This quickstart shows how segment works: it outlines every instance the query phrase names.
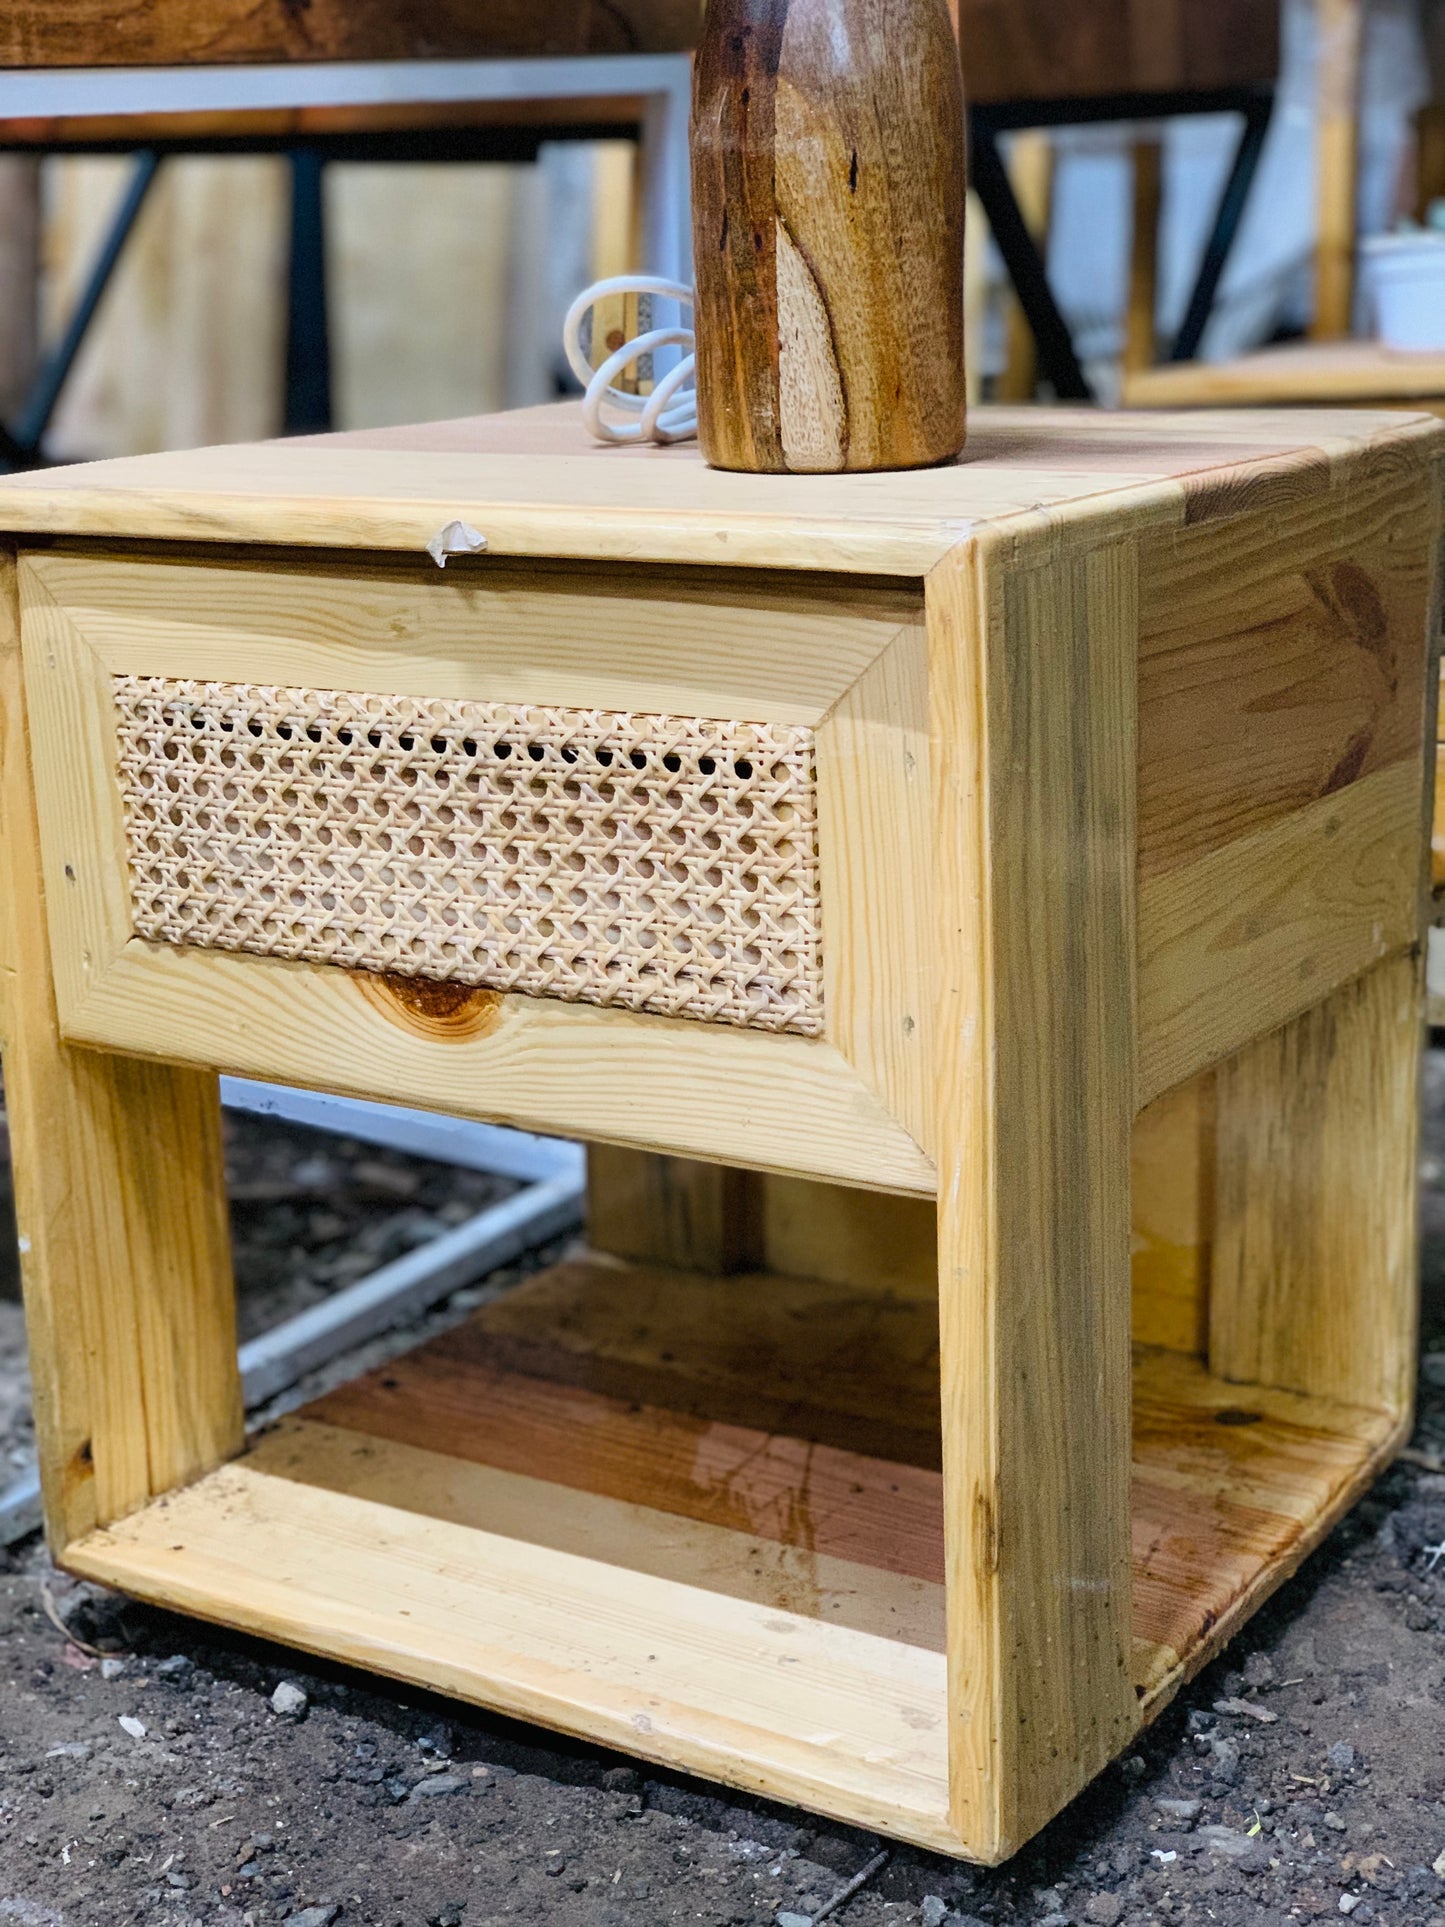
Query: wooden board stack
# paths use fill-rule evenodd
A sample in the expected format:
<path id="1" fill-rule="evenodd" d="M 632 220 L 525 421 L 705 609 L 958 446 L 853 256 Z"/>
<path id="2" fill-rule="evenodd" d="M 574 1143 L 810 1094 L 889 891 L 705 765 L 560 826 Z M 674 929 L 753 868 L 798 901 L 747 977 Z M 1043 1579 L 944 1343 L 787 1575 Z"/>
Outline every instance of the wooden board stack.
<path id="1" fill-rule="evenodd" d="M 1211 1656 L 1387 1461 L 1409 1422 L 1415 1274 L 1413 1183 L 1442 451 L 1440 423 L 1364 412 L 1183 418 L 983 411 L 964 465 L 901 476 L 761 478 L 707 471 L 694 450 L 594 451 L 570 410 L 96 465 L 4 483 L 3 1032 L 49 1531 L 66 1567 L 150 1597 L 947 1851 L 997 1861 L 1030 1837 Z M 218 1070 L 444 1109 L 592 1140 L 592 1249 L 381 1373 L 338 1390 L 249 1445 L 242 1437 L 215 1103 Z M 153 867 L 182 895 L 185 941 L 136 918 Z M 779 868 L 757 854 L 788 810 L 814 825 L 810 860 Z M 509 975 L 521 942 L 566 963 L 549 995 L 522 995 Z M 423 547 L 453 519 L 479 530 L 487 549 L 436 570 Z M 120 750 L 138 685 L 150 692 L 147 789 Z M 457 853 L 505 792 L 495 865 Z M 616 926 L 575 932 L 617 876 Z M 777 778 L 755 765 L 766 730 L 790 746 Z M 466 900 L 437 900 L 435 870 L 450 853 Z M 544 865 L 529 825 L 560 809 Z"/>

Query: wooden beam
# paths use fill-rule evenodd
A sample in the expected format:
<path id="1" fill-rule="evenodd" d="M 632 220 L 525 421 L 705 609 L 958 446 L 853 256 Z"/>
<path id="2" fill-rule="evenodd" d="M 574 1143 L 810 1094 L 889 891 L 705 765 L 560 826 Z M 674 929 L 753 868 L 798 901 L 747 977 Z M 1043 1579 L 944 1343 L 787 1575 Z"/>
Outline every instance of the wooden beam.
<path id="1" fill-rule="evenodd" d="M 746 1270 L 760 1264 L 761 1226 L 760 1180 L 755 1174 L 731 1166 L 595 1144 L 588 1151 L 588 1240 L 598 1249 L 640 1261 L 722 1273 Z"/>
<path id="2" fill-rule="evenodd" d="M 60 1041 L 52 985 L 26 723 L 14 555 L 0 555 L 0 884 L 7 915 L 0 926 L 0 977 L 7 1107 L 15 1156 L 16 1200 L 48 1533 L 54 1550 L 192 1479 L 241 1447 L 242 1421 L 216 1076 L 67 1046 Z"/>
<path id="3" fill-rule="evenodd" d="M 1015 1850 L 1127 1741 L 1139 1718 L 1130 1672 L 1130 1135 L 1134 1111 L 1134 698 L 1138 626 L 1135 548 L 1099 529 L 1075 535 L 1040 515 L 1030 528 L 979 538 L 938 567 L 929 580 L 938 931 L 936 1013 L 940 1313 L 953 1817 L 969 1853 L 994 1861 Z"/>
<path id="4" fill-rule="evenodd" d="M 1210 1368 L 1223 1378 L 1334 1398 L 1406 1418 L 1413 1393 L 1417 1289 L 1416 1134 L 1422 1019 L 1421 963 L 1416 953 L 1395 956 L 1222 1066 L 1218 1074 L 1217 1206 L 1210 1322 Z"/>

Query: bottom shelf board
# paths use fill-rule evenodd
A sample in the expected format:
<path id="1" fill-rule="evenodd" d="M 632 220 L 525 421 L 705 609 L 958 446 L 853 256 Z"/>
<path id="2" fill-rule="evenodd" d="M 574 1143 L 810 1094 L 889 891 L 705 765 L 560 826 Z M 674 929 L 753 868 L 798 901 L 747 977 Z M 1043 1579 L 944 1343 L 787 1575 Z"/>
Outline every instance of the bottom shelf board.
<path id="1" fill-rule="evenodd" d="M 943 1485 L 938 1465 L 938 1367 L 935 1307 L 768 1274 L 720 1279 L 596 1261 L 557 1266 L 451 1332 L 311 1405 L 259 1437 L 241 1459 L 65 1550 L 71 1570 L 166 1604 L 940 1849 L 962 1850 L 947 1818 Z M 1203 1664 L 1318 1541 L 1394 1449 L 1386 1417 L 1292 1394 L 1226 1385 L 1182 1354 L 1141 1349 L 1134 1364 L 1134 1676 L 1145 1718 Z"/>

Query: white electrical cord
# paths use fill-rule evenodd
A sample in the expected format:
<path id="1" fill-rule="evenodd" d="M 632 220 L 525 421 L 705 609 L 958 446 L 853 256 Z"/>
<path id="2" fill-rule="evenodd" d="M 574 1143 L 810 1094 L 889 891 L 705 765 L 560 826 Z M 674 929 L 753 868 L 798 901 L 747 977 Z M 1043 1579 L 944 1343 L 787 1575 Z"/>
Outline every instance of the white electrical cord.
<path id="1" fill-rule="evenodd" d="M 594 370 L 581 346 L 583 319 L 599 300 L 607 296 L 651 294 L 672 300 L 691 310 L 694 294 L 688 286 L 662 277 L 643 275 L 621 275 L 600 280 L 583 291 L 570 306 L 564 324 L 563 346 L 571 368 L 584 385 L 583 416 L 587 431 L 598 441 L 613 443 L 652 441 L 665 444 L 692 438 L 697 432 L 696 389 L 687 385 L 695 375 L 694 330 L 681 327 L 651 329 L 614 351 Z M 688 351 L 657 383 L 650 395 L 643 396 L 612 387 L 613 381 L 638 357 L 672 345 Z M 641 418 L 635 423 L 609 421 L 603 413 L 604 406 Z"/>

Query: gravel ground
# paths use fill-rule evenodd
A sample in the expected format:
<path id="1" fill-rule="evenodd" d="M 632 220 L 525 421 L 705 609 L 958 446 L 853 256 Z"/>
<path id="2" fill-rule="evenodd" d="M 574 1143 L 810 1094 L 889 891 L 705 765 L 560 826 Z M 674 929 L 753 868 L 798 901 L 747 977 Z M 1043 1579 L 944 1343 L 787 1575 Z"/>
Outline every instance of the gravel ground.
<path id="1" fill-rule="evenodd" d="M 0 1927 L 485 1927 L 501 1922 L 570 1927 L 657 1927 L 682 1920 L 712 1927 L 799 1927 L 887 1844 L 817 1819 L 634 1767 L 618 1757 L 140 1606 L 56 1575 L 33 1540 L 0 1571 Z M 848 1927 L 1143 1926 L 1146 1922 L 1261 1927 L 1344 1917 L 1385 1927 L 1445 1927 L 1445 1477 L 1401 1464 L 1145 1738 L 1006 1868 L 986 1873 L 898 1847 L 835 1916 Z M 232 1147 L 243 1324 L 253 1330 L 488 1201 L 469 1176 L 262 1124 L 242 1124 Z M 1427 1062 L 1425 1311 L 1418 1448 L 1445 1454 L 1445 1053 Z M 18 1308 L 0 1299 L 0 1467 L 27 1442 Z M 427 1323 L 435 1329 L 511 1278 L 462 1294 Z"/>

